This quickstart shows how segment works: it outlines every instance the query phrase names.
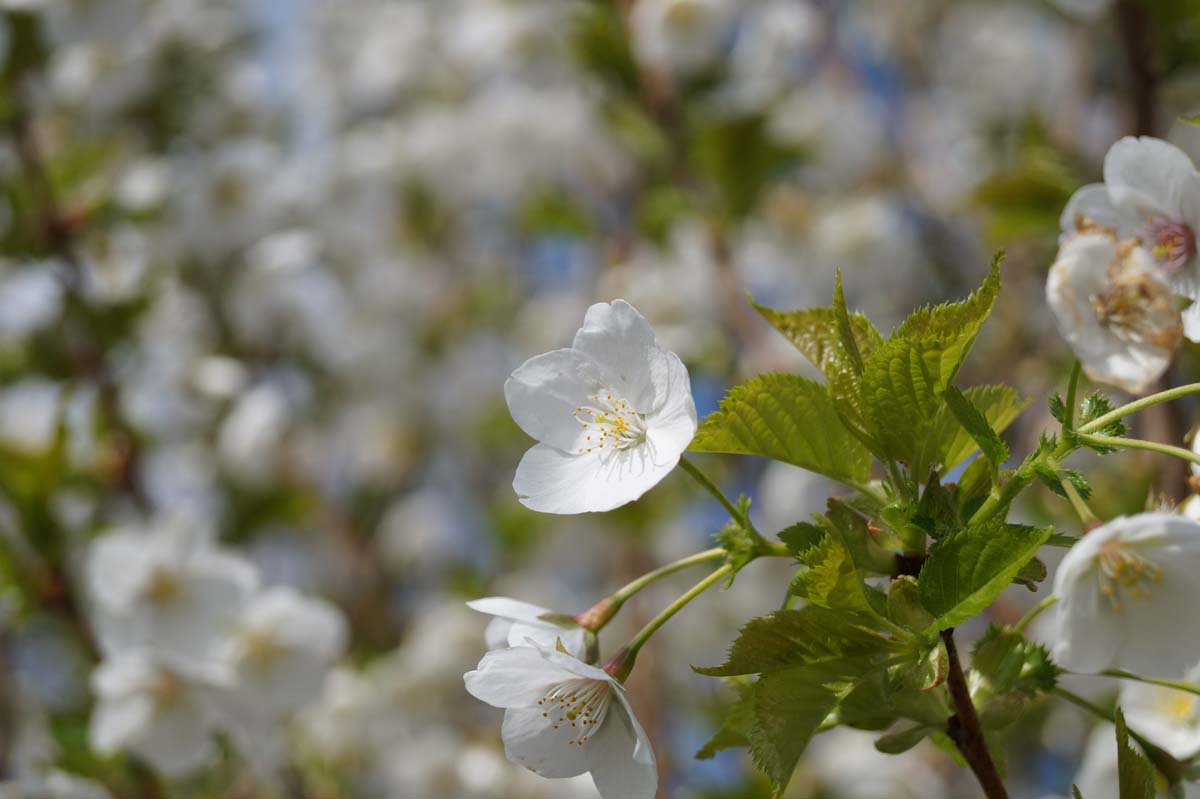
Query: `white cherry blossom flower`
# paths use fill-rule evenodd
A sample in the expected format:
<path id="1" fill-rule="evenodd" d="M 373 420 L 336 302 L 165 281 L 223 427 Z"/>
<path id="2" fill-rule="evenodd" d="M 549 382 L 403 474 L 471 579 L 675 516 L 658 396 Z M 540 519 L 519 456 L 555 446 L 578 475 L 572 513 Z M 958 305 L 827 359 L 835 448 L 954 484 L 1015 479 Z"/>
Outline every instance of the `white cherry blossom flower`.
<path id="1" fill-rule="evenodd" d="M 519 464 L 513 486 L 522 504 L 536 511 L 564 514 L 611 510 L 638 498 L 671 472 L 696 432 L 697 420 L 687 369 L 676 355 L 660 348 L 646 319 L 624 300 L 591 305 L 571 347 L 536 356 L 517 369 L 505 383 L 505 396 L 512 416 L 522 429 L 540 442 L 526 453 Z"/>
<path id="2" fill-rule="evenodd" d="M 250 563 L 213 545 L 202 531 L 179 518 L 159 523 L 151 530 L 126 529 L 103 535 L 91 546 L 86 567 L 88 589 L 94 601 L 93 617 L 102 646 L 110 655 L 137 646 L 146 647 L 184 659 L 210 659 L 225 634 L 229 632 L 240 611 L 258 585 L 258 574 Z"/>
<path id="3" fill-rule="evenodd" d="M 585 664 L 564 652 L 532 646 L 519 646 L 487 652 L 476 670 L 463 675 L 467 690 L 476 698 L 505 710 L 502 732 L 507 757 L 546 778 L 566 778 L 589 772 L 603 799 L 654 799 L 657 783 L 655 759 L 648 738 L 632 712 L 621 684 L 604 670 Z"/>
<path id="4" fill-rule="evenodd" d="M 1200 695 L 1152 684 L 1129 681 L 1122 686 L 1119 703 L 1131 728 L 1178 759 L 1186 759 L 1200 752 Z M 1194 683 L 1200 672 L 1193 668 L 1186 680 Z"/>
<path id="5" fill-rule="evenodd" d="M 1111 147 L 1104 161 L 1104 183 L 1084 186 L 1073 195 L 1062 214 L 1061 225 L 1065 235 L 1090 225 L 1100 225 L 1114 229 L 1119 237 L 1137 239 L 1161 269 L 1176 293 L 1194 300 L 1200 298 L 1200 260 L 1197 256 L 1197 237 L 1200 232 L 1200 176 L 1188 155 L 1170 143 L 1150 137 L 1124 137 Z M 1193 341 L 1200 340 L 1200 307 L 1184 316 L 1185 334 Z"/>
<path id="6" fill-rule="evenodd" d="M 485 644 L 489 650 L 525 645 L 527 640 L 531 640 L 542 646 L 554 648 L 560 640 L 565 649 L 575 657 L 583 658 L 586 651 L 585 630 L 559 614 L 542 607 L 507 597 L 487 597 L 465 603 L 472 609 L 494 617 L 485 630 Z M 562 619 L 562 623 L 550 620 L 553 616 Z"/>
<path id="7" fill-rule="evenodd" d="M 1181 319 L 1172 292 L 1147 250 L 1130 241 L 1119 242 L 1110 230 L 1091 229 L 1069 236 L 1063 243 L 1047 278 L 1046 295 L 1062 333 L 1091 379 L 1140 394 L 1168 368 L 1182 337 Z"/>
<path id="8" fill-rule="evenodd" d="M 1200 615 L 1196 612 L 1200 591 L 1195 575 L 1200 568 L 1200 524 L 1176 513 L 1151 512 L 1116 518 L 1088 533 L 1068 551 L 1055 576 L 1054 593 L 1057 597 L 1057 631 L 1053 653 L 1056 663 L 1075 672 L 1096 673 L 1111 668 L 1124 669 L 1145 677 L 1177 679 L 1200 661 Z"/>
<path id="9" fill-rule="evenodd" d="M 217 672 L 185 668 L 176 663 L 170 664 L 147 650 L 131 650 L 101 663 L 92 674 L 92 687 L 98 701 L 90 720 L 89 736 L 92 747 L 102 755 L 130 751 L 167 776 L 178 777 L 195 771 L 208 764 L 216 752 L 211 735 L 217 728 L 217 720 L 211 711 L 210 692 L 226 678 Z"/>
<path id="10" fill-rule="evenodd" d="M 732 19 L 734 7 L 729 0 L 641 0 L 634 5 L 630 21 L 634 50 L 641 61 L 653 67 L 683 74 L 694 73 L 709 65 L 720 50 L 722 39 Z"/>

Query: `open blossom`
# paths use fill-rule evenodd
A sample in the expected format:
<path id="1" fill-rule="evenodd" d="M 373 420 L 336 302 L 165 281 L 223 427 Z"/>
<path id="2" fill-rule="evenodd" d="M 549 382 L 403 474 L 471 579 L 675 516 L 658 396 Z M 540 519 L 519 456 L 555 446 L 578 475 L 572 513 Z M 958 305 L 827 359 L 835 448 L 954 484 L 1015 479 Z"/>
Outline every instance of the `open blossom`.
<path id="1" fill-rule="evenodd" d="M 1200 586 L 1194 578 L 1200 566 L 1200 524 L 1176 513 L 1152 512 L 1117 518 L 1091 531 L 1069 550 L 1055 576 L 1054 593 L 1057 597 L 1057 632 L 1053 653 L 1056 662 L 1068 669 L 1091 674 L 1112 668 L 1127 670 L 1142 676 L 1172 679 L 1180 677 L 1200 661 L 1200 615 L 1195 611 L 1200 600 Z"/>
<path id="2" fill-rule="evenodd" d="M 1061 331 L 1091 379 L 1138 393 L 1143 391 L 1167 369 L 1182 338 L 1181 319 L 1172 291 L 1147 250 L 1131 241 L 1118 241 L 1110 230 L 1095 228 L 1069 236 L 1062 244 L 1047 279 L 1046 294 Z"/>
<path id="3" fill-rule="evenodd" d="M 1128 681 L 1122 687 L 1119 702 L 1130 728 L 1177 758 L 1186 759 L 1200 752 L 1200 697 L 1193 693 L 1147 683 Z M 1187 676 L 1187 680 L 1194 683 L 1198 674 L 1195 668 Z"/>
<path id="4" fill-rule="evenodd" d="M 105 534 L 93 544 L 88 556 L 87 579 L 90 593 L 95 601 L 95 620 L 101 644 L 110 654 L 134 647 L 146 647 L 185 659 L 210 657 L 258 585 L 258 574 L 250 563 L 215 546 L 203 533 L 184 521 L 172 520 L 147 531 L 125 530 Z"/>
<path id="5" fill-rule="evenodd" d="M 646 319 L 624 300 L 591 305 L 571 347 L 536 356 L 517 369 L 505 383 L 505 397 L 514 420 L 539 443 L 526 452 L 517 469 L 513 486 L 522 504 L 536 511 L 564 514 L 610 510 L 637 499 L 671 471 L 696 433 L 697 419 L 687 369 L 676 355 L 660 348 Z"/>
<path id="6" fill-rule="evenodd" d="M 574 623 L 557 623 L 546 618 L 558 616 L 553 611 L 528 603 L 506 597 L 487 597 L 465 603 L 472 609 L 493 616 L 485 632 L 485 642 L 488 650 L 525 645 L 527 640 L 532 640 L 540 645 L 553 648 L 561 641 L 565 649 L 574 656 L 582 658 L 586 650 L 585 630 Z"/>
<path id="7" fill-rule="evenodd" d="M 709 65 L 718 53 L 722 43 L 722 38 L 732 20 L 734 7 L 729 0 L 642 0 L 633 6 L 631 22 L 634 49 L 639 59 L 650 66 L 684 74 L 693 73 Z"/>
<path id="8" fill-rule="evenodd" d="M 1176 293 L 1193 300 L 1200 298 L 1200 260 L 1197 256 L 1197 235 L 1200 231 L 1200 175 L 1186 153 L 1165 141 L 1148 137 L 1126 137 L 1115 143 L 1106 156 L 1104 166 L 1104 183 L 1084 186 L 1073 195 L 1063 212 L 1061 225 L 1065 234 L 1094 225 L 1112 228 L 1121 239 L 1131 238 L 1139 241 L 1165 276 Z M 1200 307 L 1184 315 L 1185 333 L 1192 341 L 1200 340 Z"/>
<path id="9" fill-rule="evenodd" d="M 487 652 L 475 671 L 463 675 L 467 690 L 476 698 L 505 710 L 502 732 L 507 757 L 546 778 L 566 778 L 589 772 L 603 799 L 654 799 L 657 783 L 655 759 L 648 738 L 633 714 L 621 684 L 606 672 L 553 649 L 530 646 L 519 646 Z"/>
<path id="10" fill-rule="evenodd" d="M 211 735 L 217 728 L 217 720 L 211 711 L 208 695 L 227 679 L 217 672 L 186 668 L 175 662 L 169 664 L 148 650 L 132 650 L 103 662 L 92 675 L 92 686 L 97 698 L 97 704 L 91 716 L 89 734 L 91 745 L 98 753 L 106 755 L 125 750 L 133 752 L 159 771 L 174 778 L 196 771 L 209 763 L 216 752 Z"/>

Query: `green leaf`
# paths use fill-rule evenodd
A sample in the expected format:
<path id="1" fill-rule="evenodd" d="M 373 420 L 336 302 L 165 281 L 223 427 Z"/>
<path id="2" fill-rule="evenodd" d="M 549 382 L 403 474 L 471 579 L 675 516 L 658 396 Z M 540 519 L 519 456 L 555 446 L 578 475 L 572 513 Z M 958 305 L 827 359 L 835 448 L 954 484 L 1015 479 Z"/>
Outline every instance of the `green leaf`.
<path id="1" fill-rule="evenodd" d="M 783 793 L 801 755 L 821 724 L 838 703 L 839 693 L 823 685 L 819 676 L 807 668 L 801 667 L 763 676 L 755 685 L 754 720 L 750 735 L 753 763 L 771 779 L 776 798 Z"/>
<path id="2" fill-rule="evenodd" d="M 1156 795 L 1154 783 L 1154 768 L 1145 757 L 1131 746 L 1124 716 L 1120 708 L 1116 708 L 1114 714 L 1118 751 L 1118 767 L 1119 795 L 1120 799 L 1145 799 Z"/>
<path id="3" fill-rule="evenodd" d="M 907 575 L 901 575 L 892 580 L 887 595 L 887 605 L 888 617 L 894 622 L 914 631 L 922 631 L 928 628 L 934 621 L 933 617 L 920 601 L 917 579 Z"/>
<path id="4" fill-rule="evenodd" d="M 1046 564 L 1039 558 L 1035 557 L 1025 564 L 1020 570 L 1014 579 L 1014 583 L 1021 584 L 1031 591 L 1037 591 L 1037 585 L 1045 580 L 1048 575 L 1048 570 Z"/>
<path id="5" fill-rule="evenodd" d="M 996 517 L 981 526 L 965 529 L 946 538 L 933 549 L 917 578 L 922 603 L 936 617 L 928 632 L 951 628 L 975 616 L 990 604 L 1011 582 L 1025 564 L 1034 557 L 1053 531 L 1051 527 L 1038 528 L 1007 524 Z"/>
<path id="6" fill-rule="evenodd" d="M 734 566 L 725 585 L 731 585 L 738 572 L 753 558 L 761 539 L 752 531 L 747 529 L 735 519 L 727 523 L 713 538 L 727 551 L 726 562 Z M 738 498 L 736 505 L 739 519 L 748 519 L 750 500 L 743 495 Z"/>
<path id="7" fill-rule="evenodd" d="M 980 449 L 992 466 L 993 482 L 997 481 L 999 469 L 1009 457 L 1008 447 L 993 428 L 986 416 L 955 386 L 949 385 L 944 393 L 944 398 L 951 413 Z"/>
<path id="8" fill-rule="evenodd" d="M 1057 682 L 1058 670 L 1050 660 L 1047 650 L 1039 644 L 1029 641 L 1013 630 L 993 624 L 976 644 L 973 652 L 971 664 L 978 677 L 977 690 L 985 690 L 993 694 L 1000 694 L 1015 690 L 1030 697 L 1053 690 Z"/>
<path id="9" fill-rule="evenodd" d="M 943 395 L 956 376 L 993 304 L 999 288 L 999 262 L 998 258 L 980 289 L 964 301 L 918 310 L 901 324 L 894 334 L 867 359 L 861 379 L 861 408 L 868 433 L 878 445 L 880 455 L 904 462 L 919 480 L 924 481 L 928 469 L 940 456 L 941 442 L 938 434 L 943 426 L 942 414 L 946 406 Z"/>
<path id="10" fill-rule="evenodd" d="M 1059 465 L 1055 462 L 1039 459 L 1032 462 L 1034 473 L 1038 479 L 1052 491 L 1062 497 L 1067 498 L 1067 494 L 1062 484 L 1063 480 L 1069 481 L 1083 500 L 1091 497 L 1091 487 L 1085 476 L 1076 470 L 1070 469 Z"/>
<path id="11" fill-rule="evenodd" d="M 960 529 L 962 524 L 950 491 L 940 483 L 936 474 L 931 474 L 918 504 L 916 512 L 910 520 L 927 535 L 936 539 L 940 539 Z"/>
<path id="12" fill-rule="evenodd" d="M 848 355 L 852 366 L 857 374 L 862 374 L 864 367 L 863 356 L 858 347 L 845 299 L 840 270 L 837 270 L 835 280 L 835 287 L 832 306 L 839 340 L 842 348 Z"/>
<path id="13" fill-rule="evenodd" d="M 1053 418 L 1061 424 L 1067 424 L 1069 421 L 1069 411 L 1063 398 L 1059 393 L 1054 393 L 1048 399 L 1048 408 Z"/>
<path id="14" fill-rule="evenodd" d="M 877 543 L 869 527 L 867 519 L 861 515 L 840 499 L 833 497 L 827 500 L 827 511 L 821 523 L 829 531 L 837 537 L 849 553 L 856 568 L 861 572 L 881 574 L 893 574 L 895 565 L 894 552 L 889 551 Z"/>
<path id="15" fill-rule="evenodd" d="M 754 719 L 754 682 L 737 682 L 736 686 L 738 695 L 726 713 L 720 726 L 714 734 L 694 756 L 698 759 L 711 759 L 719 752 L 727 749 L 750 745 L 750 734 Z"/>
<path id="16" fill-rule="evenodd" d="M 1003 432 L 1029 403 L 1029 398 L 1021 399 L 1015 389 L 1000 385 L 970 387 L 961 393 L 973 408 L 980 412 L 989 427 L 997 434 Z M 953 468 L 979 449 L 979 444 L 956 416 L 950 407 L 946 407 L 940 414 L 937 436 L 938 442 L 938 460 L 941 464 L 943 472 Z"/>
<path id="17" fill-rule="evenodd" d="M 833 307 L 819 307 L 784 312 L 751 301 L 752 305 L 768 322 L 793 343 L 802 354 L 829 379 L 847 366 L 850 356 L 842 345 L 837 313 Z M 865 315 L 856 312 L 847 314 L 854 341 L 861 357 L 868 357 L 883 341 L 881 335 Z"/>
<path id="18" fill-rule="evenodd" d="M 1080 418 L 1078 426 L 1082 427 L 1109 413 L 1114 410 L 1110 400 L 1101 391 L 1095 391 L 1082 402 Z M 1123 421 L 1118 420 L 1090 432 L 1098 434 L 1115 437 L 1124 436 L 1127 432 L 1127 428 Z"/>
<path id="19" fill-rule="evenodd" d="M 866 588 L 849 551 L 833 534 L 826 534 L 820 542 L 799 556 L 802 566 L 792 581 L 790 589 L 793 593 L 806 599 L 811 605 L 831 609 L 841 609 L 869 614 L 874 611 L 866 595 Z"/>
<path id="20" fill-rule="evenodd" d="M 869 479 L 871 462 L 868 450 L 843 425 L 824 386 L 796 375 L 780 374 L 763 374 L 733 389 L 722 401 L 719 408 L 704 420 L 690 446 L 692 451 L 759 455 L 795 465 L 840 480 L 862 482 Z"/>
<path id="21" fill-rule="evenodd" d="M 824 529 L 813 524 L 805 522 L 799 522 L 785 529 L 778 534 L 779 539 L 786 545 L 793 556 L 797 557 L 819 543 L 827 534 Z"/>
<path id="22" fill-rule="evenodd" d="M 900 731 L 883 736 L 875 741 L 875 748 L 879 751 L 886 754 L 901 754 L 910 750 L 930 735 L 934 729 L 926 725 L 917 725 Z"/>
<path id="23" fill-rule="evenodd" d="M 797 666 L 843 661 L 871 659 L 883 654 L 899 651 L 901 645 L 881 632 L 873 616 L 808 605 L 802 608 L 780 611 L 750 620 L 744 625 L 730 648 L 726 662 L 720 666 L 693 669 L 699 673 L 711 676 L 733 676 L 777 671 Z"/>
<path id="24" fill-rule="evenodd" d="M 1082 795 L 1077 785 L 1072 784 L 1072 791 L 1073 799 L 1083 799 Z"/>

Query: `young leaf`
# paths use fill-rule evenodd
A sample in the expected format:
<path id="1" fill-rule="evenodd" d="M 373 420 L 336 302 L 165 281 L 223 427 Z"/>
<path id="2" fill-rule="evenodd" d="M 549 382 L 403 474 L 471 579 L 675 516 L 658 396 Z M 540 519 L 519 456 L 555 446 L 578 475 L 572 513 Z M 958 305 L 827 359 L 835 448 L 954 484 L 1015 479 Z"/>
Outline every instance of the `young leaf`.
<path id="1" fill-rule="evenodd" d="M 1116 708 L 1114 714 L 1118 751 L 1118 769 L 1119 799 L 1145 799 L 1156 795 L 1154 784 L 1154 768 L 1144 756 L 1130 745 L 1128 733 L 1123 713 L 1120 708 Z"/>
<path id="2" fill-rule="evenodd" d="M 826 536 L 826 531 L 816 525 L 805 522 L 799 522 L 785 529 L 778 534 L 779 539 L 786 545 L 793 556 L 797 557 L 819 543 Z"/>
<path id="3" fill-rule="evenodd" d="M 890 338 L 920 336 L 934 336 L 948 338 L 974 337 L 989 314 L 1000 288 L 1000 266 L 1004 259 L 1003 250 L 993 256 L 987 276 L 978 290 L 962 301 L 924 307 L 910 314 L 894 332 Z"/>
<path id="4" fill-rule="evenodd" d="M 956 387 L 952 385 L 945 390 L 944 398 L 951 413 L 979 447 L 992 466 L 993 482 L 997 481 L 999 469 L 1009 457 L 1009 449 L 993 428 L 986 416 Z"/>
<path id="5" fill-rule="evenodd" d="M 867 589 L 856 568 L 850 553 L 841 541 L 831 534 L 826 534 L 819 543 L 800 555 L 799 559 L 805 567 L 798 571 L 789 588 L 796 595 L 806 598 L 810 605 L 831 609 L 842 609 L 855 612 L 872 613 L 873 608 L 865 593 Z"/>
<path id="6" fill-rule="evenodd" d="M 835 287 L 832 306 L 837 327 L 838 337 L 843 349 L 848 355 L 856 373 L 861 375 L 864 367 L 863 355 L 859 350 L 846 304 L 840 271 L 838 269 L 835 280 Z"/>
<path id="7" fill-rule="evenodd" d="M 719 728 L 695 755 L 696 759 L 711 759 L 719 752 L 727 749 L 749 745 L 749 737 L 753 722 L 753 708 L 754 684 L 749 682 L 739 682 L 735 684 L 739 694 L 727 711 Z"/>
<path id="8" fill-rule="evenodd" d="M 821 724 L 838 703 L 839 694 L 824 685 L 820 675 L 803 667 L 763 676 L 755 685 L 754 720 L 750 735 L 751 751 L 754 763 L 771 780 L 774 796 L 779 797 L 786 787 L 801 755 Z"/>
<path id="9" fill-rule="evenodd" d="M 1029 398 L 1022 399 L 1014 389 L 1001 385 L 972 386 L 962 392 L 968 402 L 981 413 L 990 428 L 998 434 L 1003 432 L 1029 403 Z M 938 459 L 944 472 L 955 467 L 978 449 L 977 442 L 956 417 L 951 408 L 947 407 L 940 415 L 936 436 L 938 440 Z"/>
<path id="10" fill-rule="evenodd" d="M 1079 426 L 1085 425 L 1109 413 L 1114 409 L 1109 399 L 1102 392 L 1096 391 L 1087 397 L 1081 405 Z M 1123 421 L 1118 420 L 1110 423 L 1099 429 L 1090 432 L 1113 437 L 1119 437 L 1127 434 L 1127 428 Z"/>
<path id="11" fill-rule="evenodd" d="M 711 676 L 733 676 L 758 673 L 767 673 L 802 665 L 810 665 L 841 661 L 870 660 L 898 649 L 900 645 L 878 630 L 876 620 L 873 616 L 829 609 L 809 605 L 799 609 L 780 611 L 750 620 L 744 625 L 731 646 L 726 662 L 720 666 L 693 669 L 699 673 Z"/>
<path id="12" fill-rule="evenodd" d="M 842 423 L 824 387 L 817 383 L 796 375 L 780 374 L 763 374 L 735 388 L 722 400 L 718 410 L 707 417 L 701 425 L 690 447 L 692 451 L 759 455 L 792 464 L 836 479 L 861 482 L 870 478 L 870 455 L 865 446 L 850 433 Z"/>
<path id="13" fill-rule="evenodd" d="M 932 632 L 950 628 L 975 616 L 990 604 L 1011 582 L 1025 564 L 1034 557 L 1053 531 L 1051 527 L 1038 528 L 1008 524 L 999 519 L 994 519 L 980 526 L 965 529 L 946 538 L 935 547 L 926 561 L 918 578 L 918 587 L 923 604 L 936 618 L 927 631 Z"/>
<path id="14" fill-rule="evenodd" d="M 878 751 L 887 754 L 901 754 L 913 748 L 930 735 L 934 728 L 924 725 L 917 725 L 897 732 L 886 735 L 876 740 L 875 747 Z"/>
<path id="15" fill-rule="evenodd" d="M 928 628 L 935 620 L 920 601 L 917 582 L 912 576 L 902 575 L 892 580 L 887 594 L 887 609 L 889 620 L 915 631 L 922 631 Z"/>
<path id="16" fill-rule="evenodd" d="M 840 337 L 837 316 L 833 307 L 820 307 L 784 312 L 751 301 L 752 306 L 773 326 L 793 343 L 800 352 L 829 379 L 831 374 L 839 372 L 848 363 L 849 355 L 843 346 Z M 882 343 L 882 337 L 865 315 L 855 312 L 848 315 L 853 338 L 861 357 L 866 358 Z"/>

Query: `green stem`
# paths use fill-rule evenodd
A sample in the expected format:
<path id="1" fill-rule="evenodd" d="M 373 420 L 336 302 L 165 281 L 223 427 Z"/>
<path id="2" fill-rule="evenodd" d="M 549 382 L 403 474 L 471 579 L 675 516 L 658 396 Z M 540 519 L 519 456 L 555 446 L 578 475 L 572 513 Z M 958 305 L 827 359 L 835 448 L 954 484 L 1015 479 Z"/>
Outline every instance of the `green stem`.
<path id="1" fill-rule="evenodd" d="M 1073 365 L 1069 378 L 1066 402 L 1066 407 L 1068 415 L 1067 420 L 1064 424 L 1064 428 L 1069 430 L 1074 429 L 1076 414 L 1076 405 L 1078 384 L 1081 370 L 1081 362 L 1076 360 Z"/>
<path id="2" fill-rule="evenodd" d="M 1172 781 L 1176 780 L 1183 769 L 1182 764 L 1174 757 L 1149 741 L 1132 729 L 1128 729 L 1129 736 L 1134 739 L 1145 752 L 1157 768 Z M 1115 717 L 1114 713 L 1058 685 L 1054 690 L 1056 694 L 1101 719 L 1115 724 Z"/>
<path id="3" fill-rule="evenodd" d="M 1033 463 L 1034 454 L 1029 457 L 998 489 L 994 488 L 989 496 L 968 521 L 968 526 L 978 526 L 1009 506 L 1015 496 L 1031 482 L 1034 476 Z"/>
<path id="4" fill-rule="evenodd" d="M 888 505 L 888 499 L 884 494 L 868 484 L 856 481 L 844 480 L 845 484 L 877 502 L 882 506 Z"/>
<path id="5" fill-rule="evenodd" d="M 1065 475 L 1060 475 L 1060 484 L 1069 501 L 1079 518 L 1084 528 L 1085 532 L 1099 523 L 1099 519 L 1086 503 L 1073 484 Z"/>
<path id="6" fill-rule="evenodd" d="M 1151 406 L 1186 396 L 1200 393 L 1200 383 L 1194 383 L 1156 393 L 1131 402 L 1112 411 L 1080 427 L 1078 432 L 1085 433 L 1101 429 L 1110 424 Z"/>
<path id="7" fill-rule="evenodd" d="M 743 515 L 737 507 L 727 498 L 716 484 L 686 457 L 680 457 L 679 465 L 703 487 L 720 502 L 732 519 L 736 521 L 750 532 L 757 533 L 747 515 Z"/>
<path id="8" fill-rule="evenodd" d="M 1105 670 L 1100 674 L 1107 676 L 1160 686 L 1193 694 L 1200 695 L 1200 685 L 1186 682 L 1142 677 L 1123 670 Z"/>
<path id="9" fill-rule="evenodd" d="M 1023 616 L 1013 625 L 1012 629 L 1019 634 L 1023 634 L 1025 630 L 1034 620 L 1058 601 L 1058 597 L 1052 595 L 1045 598 Z"/>
<path id="10" fill-rule="evenodd" d="M 622 603 L 648 585 L 664 577 L 694 565 L 722 558 L 727 555 L 727 550 L 722 547 L 715 547 L 665 565 L 640 576 L 623 586 L 611 595 L 610 599 L 618 603 Z"/>
<path id="11" fill-rule="evenodd" d="M 1083 440 L 1096 444 L 1114 447 L 1150 451 L 1172 456 L 1200 465 L 1200 455 L 1188 449 L 1146 440 L 1100 435 L 1088 434 L 1080 436 Z"/>
<path id="12" fill-rule="evenodd" d="M 727 563 L 716 569 L 669 605 L 642 628 L 624 648 L 630 663 L 645 643 L 657 630 L 684 607 L 710 587 L 731 573 L 734 568 L 732 564 Z"/>

